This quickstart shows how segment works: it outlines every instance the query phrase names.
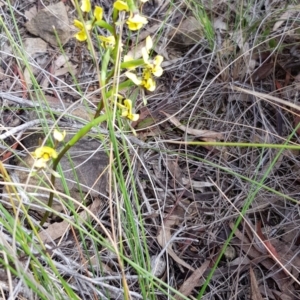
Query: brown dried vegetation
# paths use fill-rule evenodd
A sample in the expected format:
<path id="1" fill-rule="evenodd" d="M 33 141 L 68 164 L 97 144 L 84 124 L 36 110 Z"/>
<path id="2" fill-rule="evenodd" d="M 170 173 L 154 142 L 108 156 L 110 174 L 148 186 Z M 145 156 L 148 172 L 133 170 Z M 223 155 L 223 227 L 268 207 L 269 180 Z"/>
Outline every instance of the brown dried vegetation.
<path id="1" fill-rule="evenodd" d="M 138 136 L 127 135 L 132 148 L 131 159 L 146 236 L 146 243 L 155 269 L 164 266 L 160 272 L 153 271 L 162 281 L 189 298 L 196 297 L 216 262 L 222 248 L 243 208 L 254 194 L 252 201 L 210 280 L 202 299 L 280 299 L 291 300 L 300 298 L 299 211 L 300 189 L 299 150 L 283 150 L 266 147 L 221 147 L 210 145 L 191 145 L 187 141 L 215 141 L 249 143 L 284 144 L 288 138 L 291 144 L 299 144 L 299 91 L 300 87 L 299 8 L 291 1 L 243 1 L 244 7 L 239 7 L 238 1 L 201 1 L 214 30 L 214 45 L 210 44 L 208 31 L 201 24 L 196 1 L 150 1 L 144 5 L 144 14 L 149 17 L 148 32 L 161 35 L 154 51 L 164 56 L 164 74 L 157 83 L 158 89 L 153 93 L 146 94 L 147 106 L 143 106 L 143 98 L 136 101 L 141 120 L 132 124 Z M 31 150 L 27 144 L 29 128 L 41 132 L 39 120 L 44 115 L 36 115 L 33 106 L 50 106 L 57 119 L 63 113 L 63 125 L 70 131 L 89 119 L 100 96 L 96 70 L 87 48 L 70 37 L 63 46 L 66 55 L 61 55 L 58 48 L 39 40 L 34 41 L 41 52 L 33 50 L 31 64 L 37 83 L 29 80 L 25 65 L 20 61 L 2 33 L 0 37 L 1 45 L 0 83 L 2 138 L 2 160 L 12 173 L 18 163 L 12 149 L 17 140 L 19 157 Z M 74 228 L 70 229 L 69 222 L 60 220 L 70 212 L 66 210 L 59 213 L 59 223 L 52 219 L 40 235 L 59 271 L 79 297 L 85 299 L 118 299 L 123 297 L 120 264 L 112 250 L 97 245 L 88 235 L 83 241 Z M 31 36 L 25 26 L 25 19 L 48 4 L 64 3 L 70 20 L 74 19 L 76 13 L 71 1 L 11 1 L 21 38 L 29 45 Z M 114 201 L 110 206 L 106 191 L 99 191 L 100 199 L 91 194 L 85 204 L 99 218 L 94 227 L 107 239 L 106 233 L 100 223 L 111 233 L 113 224 L 118 224 L 117 208 Z M 132 299 L 143 299 L 135 268 L 125 263 L 124 270 Z M 0 1 L 0 12 L 12 35 L 16 35 L 10 9 Z M 18 278 L 14 277 L 11 284 L 22 297 L 31 297 L 33 292 L 18 286 Z M 153 299 L 183 298 L 170 291 L 169 296 L 157 288 Z M 0 274 L 1 287 L 7 294 L 10 290 L 6 273 Z M 36 102 L 40 96 L 33 88 L 38 84 L 44 93 L 44 102 Z M 111 9 L 111 1 L 93 1 L 107 10 Z M 125 166 L 124 174 L 129 191 L 132 183 Z M 76 89 L 72 76 L 76 77 L 83 96 Z M 124 254 L 131 258 L 130 247 L 125 244 Z M 285 101 L 276 101 L 261 95 L 269 95 Z M 139 39 L 145 38 L 149 33 L 141 32 Z M 2 204 L 8 202 L 3 190 Z M 132 44 L 134 48 L 137 36 L 132 36 Z M 124 230 L 130 224 L 122 223 Z M 107 132 L 102 128 L 102 134 L 107 136 Z M 138 208 L 133 202 L 132 209 Z"/>

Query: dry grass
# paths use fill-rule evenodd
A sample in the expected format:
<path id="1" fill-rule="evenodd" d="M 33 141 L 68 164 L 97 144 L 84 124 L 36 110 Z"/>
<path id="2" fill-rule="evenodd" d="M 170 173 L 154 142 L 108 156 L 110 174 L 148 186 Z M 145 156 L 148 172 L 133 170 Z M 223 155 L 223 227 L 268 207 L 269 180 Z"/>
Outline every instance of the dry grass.
<path id="1" fill-rule="evenodd" d="M 20 244 L 14 245 L 15 235 L 5 224 L 1 235 L 1 249 L 12 249 L 15 265 L 0 276 L 3 297 L 35 299 L 43 298 L 44 292 L 46 299 L 76 297 L 83 299 L 122 299 L 127 288 L 131 299 L 181 299 L 174 291 L 179 291 L 189 299 L 197 298 L 202 288 L 202 299 L 300 299 L 299 256 L 299 150 L 286 150 L 284 143 L 299 145 L 299 109 L 257 96 L 256 92 L 276 97 L 298 106 L 299 100 L 299 7 L 291 1 L 268 1 L 243 1 L 229 4 L 225 1 L 177 2 L 167 4 L 155 2 L 144 5 L 144 12 L 150 18 L 149 29 L 156 25 L 157 51 L 165 57 L 164 74 L 157 82 L 158 88 L 154 93 L 146 93 L 147 106 L 140 96 L 135 104 L 143 119 L 135 125 L 136 138 L 131 133 L 117 132 L 122 170 L 124 187 L 128 192 L 129 203 L 122 199 L 123 191 L 116 176 L 113 183 L 118 192 L 112 197 L 103 192 L 98 206 L 91 208 L 89 197 L 86 204 L 90 212 L 91 222 L 76 222 L 75 208 L 69 207 L 63 212 L 52 211 L 56 219 L 51 221 L 52 225 L 63 219 L 75 225 L 66 234 L 51 242 L 47 240 L 45 251 L 35 238 L 27 246 Z M 71 39 L 64 47 L 65 53 L 76 68 L 76 83 L 69 72 L 61 76 L 52 74 L 48 63 L 60 54 L 60 49 L 52 49 L 32 61 L 38 84 L 42 83 L 44 78 L 52 78 L 42 90 L 52 111 L 61 114 L 61 101 L 68 107 L 76 101 L 81 115 L 75 115 L 72 107 L 64 111 L 63 125 L 69 130 L 80 127 L 84 122 L 83 112 L 93 111 L 100 94 L 96 70 L 86 46 Z M 24 84 L 18 70 L 23 72 L 24 66 L 17 58 L 2 31 L 0 76 L 2 133 L 11 128 L 29 123 L 33 117 L 28 111 L 37 93 L 28 102 L 24 101 Z M 205 145 L 190 145 L 187 141 L 216 141 L 191 134 L 190 130 L 208 130 L 222 134 L 222 141 L 237 143 L 236 147 Z M 15 2 L 11 5 L 22 39 L 28 37 L 23 16 L 34 3 L 25 5 Z M 12 36 L 17 36 L 7 4 L 2 4 L 1 15 Z M 36 275 L 39 271 L 37 266 L 43 267 L 57 289 L 53 294 Z M 180 25 L 194 14 L 202 29 L 188 27 L 193 36 L 188 38 Z M 7 149 L 17 140 L 22 142 L 24 135 L 23 129 L 5 137 L 1 149 Z M 156 258 L 167 267 L 155 278 L 151 277 L 150 261 Z M 11 169 L 29 148 L 17 146 L 18 159 L 13 155 L 5 162 L 6 169 Z M 101 131 L 101 149 L 109 152 L 107 129 L 102 128 L 91 134 L 94 139 Z M 27 214 L 19 211 L 22 228 L 28 232 Z M 175 127 L 166 113 L 171 115 L 188 129 L 184 130 Z M 229 236 L 244 208 L 245 212 L 235 234 Z M 218 258 L 228 237 L 229 245 L 218 263 Z M 106 1 L 94 1 L 108 10 L 111 4 Z M 38 285 L 39 292 L 27 284 L 30 280 Z M 283 149 L 273 149 L 267 144 L 281 144 Z M 70 20 L 76 17 L 76 11 L 69 10 Z M 19 274 L 22 269 L 29 279 L 24 280 Z M 4 253 L 1 263 L 8 269 Z M 8 195 L 3 188 L 2 204 Z M 67 197 L 58 193 L 57 198 L 65 201 Z M 39 114 L 35 119 L 47 119 L 44 114 Z M 238 143 L 249 143 L 249 147 L 240 147 Z M 211 45 L 211 27 L 215 36 Z M 2 212 L 1 220 L 10 218 Z M 52 126 L 49 120 L 43 130 Z M 30 263 L 36 255 L 34 268 Z M 252 147 L 258 143 L 265 145 L 261 147 Z M 33 222 L 40 217 L 34 213 Z M 204 24 L 202 20 L 209 20 L 211 24 Z M 18 104 L 10 96 L 18 97 Z M 127 287 L 122 281 L 123 275 L 126 279 Z M 206 290 L 202 287 L 208 278 Z M 244 93 L 237 88 L 248 90 Z"/>

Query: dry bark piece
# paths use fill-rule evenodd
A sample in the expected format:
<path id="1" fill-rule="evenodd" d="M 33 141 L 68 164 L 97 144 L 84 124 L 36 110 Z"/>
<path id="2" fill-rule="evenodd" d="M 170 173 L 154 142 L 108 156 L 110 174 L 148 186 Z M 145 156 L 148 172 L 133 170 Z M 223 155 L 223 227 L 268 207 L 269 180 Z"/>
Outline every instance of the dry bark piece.
<path id="1" fill-rule="evenodd" d="M 66 8 L 62 1 L 56 4 L 48 6 L 44 9 L 40 10 L 30 21 L 26 23 L 26 28 L 30 33 L 43 39 L 51 45 L 54 46 L 58 46 L 57 39 L 55 33 L 56 32 L 60 40 L 63 45 L 69 40 L 70 36 L 70 30 L 68 17 Z"/>

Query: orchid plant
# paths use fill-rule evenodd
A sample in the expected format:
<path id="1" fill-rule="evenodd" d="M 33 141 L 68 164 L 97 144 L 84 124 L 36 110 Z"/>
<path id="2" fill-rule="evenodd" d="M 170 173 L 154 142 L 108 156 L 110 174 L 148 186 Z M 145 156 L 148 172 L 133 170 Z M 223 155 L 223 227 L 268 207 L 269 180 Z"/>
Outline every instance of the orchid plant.
<path id="1" fill-rule="evenodd" d="M 147 18 L 141 15 L 136 8 L 132 1 L 126 1 L 116 0 L 113 5 L 113 9 L 112 20 L 113 24 L 109 24 L 103 20 L 103 8 L 95 5 L 92 18 L 84 22 L 78 20 L 74 20 L 74 25 L 80 30 L 75 35 L 75 37 L 78 41 L 83 42 L 87 40 L 87 34 L 90 34 L 93 28 L 97 26 L 107 29 L 109 35 L 105 36 L 101 35 L 98 37 L 101 42 L 101 47 L 110 55 L 110 62 L 115 63 L 116 59 L 114 50 L 118 44 L 123 51 L 121 37 L 117 33 L 116 26 L 120 25 L 118 18 L 121 12 L 125 13 L 126 24 L 129 31 L 136 31 L 141 29 L 148 22 Z M 163 58 L 160 54 L 153 59 L 150 58 L 150 52 L 153 47 L 153 43 L 152 39 L 149 35 L 146 39 L 145 47 L 142 50 L 142 60 L 136 60 L 124 53 L 122 53 L 123 61 L 127 66 L 121 65 L 121 69 L 128 69 L 125 73 L 126 76 L 129 80 L 128 85 L 124 84 L 124 88 L 129 87 L 132 83 L 145 89 L 152 92 L 156 89 L 156 83 L 153 76 L 160 77 L 163 72 L 161 65 Z M 131 121 L 135 121 L 138 119 L 138 115 L 132 112 L 133 101 L 126 98 L 126 103 L 117 103 L 117 107 L 119 110 L 121 116 L 126 118 Z M 90 0 L 83 0 L 81 7 L 82 12 L 87 13 L 91 13 L 92 9 Z M 106 80 L 105 84 L 109 83 Z M 143 0 L 142 3 L 147 2 Z M 111 78 L 109 75 L 107 79 Z"/>
<path id="2" fill-rule="evenodd" d="M 126 96 L 121 96 L 117 93 L 123 89 L 123 94 L 127 94 L 131 87 L 136 85 L 139 91 L 145 89 L 151 92 L 156 89 L 156 84 L 155 77 L 160 77 L 163 72 L 161 65 L 163 58 L 160 54 L 152 58 L 151 53 L 153 46 L 152 38 L 148 36 L 145 41 L 145 45 L 142 50 L 142 59 L 133 59 L 123 48 L 122 37 L 120 32 L 124 31 L 123 26 L 129 33 L 139 30 L 149 22 L 146 17 L 141 15 L 133 0 L 129 0 L 125 1 L 117 0 L 113 3 L 112 15 L 104 18 L 105 10 L 99 6 L 92 7 L 90 0 L 82 0 L 80 8 L 82 13 L 80 20 L 74 19 L 74 25 L 78 30 L 74 36 L 80 42 L 84 42 L 88 41 L 88 50 L 93 49 L 91 37 L 95 34 L 102 49 L 101 68 L 99 75 L 102 94 L 102 99 L 99 103 L 93 120 L 85 126 L 69 141 L 65 145 L 58 154 L 56 148 L 58 143 L 64 140 L 65 132 L 54 131 L 53 135 L 55 142 L 54 147 L 44 146 L 38 148 L 34 151 L 33 156 L 36 160 L 34 166 L 35 170 L 45 169 L 49 170 L 48 162 L 53 159 L 51 181 L 53 185 L 58 174 L 56 168 L 60 160 L 71 147 L 88 132 L 94 126 L 108 120 L 107 105 L 114 109 L 109 110 L 117 113 L 120 117 L 128 121 L 137 121 L 139 118 L 139 114 L 135 113 L 134 108 L 135 101 Z M 115 74 L 118 74 L 118 82 L 117 87 L 111 80 Z M 105 30 L 107 34 L 101 35 L 97 35 L 97 28 L 101 28 Z M 43 225 L 49 215 L 47 210 L 39 225 Z M 51 207 L 54 195 L 51 192 L 48 201 L 48 206 Z M 141 6 L 148 0 L 140 0 Z M 121 71 L 126 76 L 119 76 Z M 120 78 L 125 78 L 125 80 L 119 82 Z"/>

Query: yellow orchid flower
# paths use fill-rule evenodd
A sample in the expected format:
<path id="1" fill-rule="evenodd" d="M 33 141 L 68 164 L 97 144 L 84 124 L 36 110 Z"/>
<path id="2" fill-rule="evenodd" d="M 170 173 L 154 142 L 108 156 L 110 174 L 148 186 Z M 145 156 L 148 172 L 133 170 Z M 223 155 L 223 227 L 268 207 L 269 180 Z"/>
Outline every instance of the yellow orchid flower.
<path id="1" fill-rule="evenodd" d="M 125 117 L 132 121 L 137 121 L 139 118 L 139 114 L 136 114 L 132 113 L 132 101 L 129 99 L 125 99 L 123 103 L 125 104 L 123 104 L 117 103 L 118 107 L 122 109 L 122 114 L 121 112 L 122 117 Z"/>
<path id="2" fill-rule="evenodd" d="M 117 0 L 114 4 L 114 8 L 120 11 L 129 11 L 129 8 L 126 2 L 124 1 Z"/>
<path id="3" fill-rule="evenodd" d="M 99 21 L 102 20 L 103 16 L 103 8 L 98 6 L 96 6 L 94 10 L 94 16 L 98 22 Z"/>
<path id="4" fill-rule="evenodd" d="M 146 89 L 152 92 L 153 91 L 156 89 L 156 83 L 154 79 L 152 78 L 151 74 L 151 70 L 147 68 L 145 68 L 143 72 L 142 80 L 141 85 Z"/>
<path id="5" fill-rule="evenodd" d="M 145 47 L 142 48 L 142 56 L 145 63 L 148 69 L 150 69 L 152 74 L 156 76 L 156 77 L 160 77 L 162 75 L 163 71 L 162 67 L 160 66 L 163 60 L 163 57 L 160 55 L 158 55 L 152 60 L 149 59 L 149 54 L 150 50 L 153 46 L 153 44 L 152 40 L 150 36 L 149 35 L 146 39 L 146 43 Z"/>
<path id="6" fill-rule="evenodd" d="M 138 77 L 135 73 L 129 71 L 124 74 L 132 81 L 132 82 L 138 86 L 142 86 L 146 89 L 150 91 L 154 91 L 156 87 L 156 83 L 154 79 L 153 79 L 151 75 L 151 71 L 149 68 L 145 68 L 143 72 L 143 76 L 142 77 Z"/>
<path id="7" fill-rule="evenodd" d="M 102 36 L 98 36 L 99 38 L 102 42 L 101 46 L 106 49 L 111 48 L 109 49 L 114 49 L 116 41 L 115 42 L 115 37 L 113 36 L 107 36 L 109 37 Z"/>
<path id="8" fill-rule="evenodd" d="M 80 41 L 82 42 L 87 40 L 87 35 L 86 31 L 90 31 L 93 28 L 94 22 L 93 20 L 90 20 L 85 23 L 83 23 L 80 21 L 75 19 L 74 22 L 74 26 L 78 28 L 80 30 L 79 32 L 75 34 L 75 38 Z M 97 21 L 101 21 L 103 17 L 103 10 L 101 7 L 97 6 L 96 6 L 94 10 L 94 17 L 96 20 Z M 82 7 L 83 5 L 85 9 L 87 6 L 87 4 L 83 1 Z"/>
<path id="9" fill-rule="evenodd" d="M 82 2 L 81 9 L 83 12 L 87 12 L 87 13 L 91 11 L 91 5 L 90 0 L 83 0 Z"/>
<path id="10" fill-rule="evenodd" d="M 151 71 L 154 76 L 159 77 L 163 74 L 163 70 L 161 66 L 162 60 L 163 62 L 163 57 L 161 55 L 157 55 L 153 60 L 153 62 L 151 67 Z"/>
<path id="11" fill-rule="evenodd" d="M 46 162 L 50 160 L 52 158 L 56 159 L 58 155 L 56 151 L 56 150 L 48 146 L 44 146 L 37 148 L 32 154 L 34 158 L 41 159 L 45 161 Z"/>
<path id="12" fill-rule="evenodd" d="M 142 16 L 137 13 L 133 15 L 131 14 L 126 23 L 127 23 L 128 27 L 131 31 L 136 31 L 142 28 L 142 26 L 148 23 L 148 22 L 146 18 Z"/>
<path id="13" fill-rule="evenodd" d="M 128 111 L 128 113 L 127 118 L 131 120 L 132 121 L 137 121 L 139 118 L 139 114 L 133 114 L 132 111 L 132 101 L 129 99 L 125 99 L 124 101 L 124 105 L 127 107 Z"/>
<path id="14" fill-rule="evenodd" d="M 84 24 L 78 20 L 75 19 L 74 22 L 74 26 L 81 30 L 76 34 L 75 33 L 75 38 L 80 41 L 85 41 L 87 39 L 87 35 L 85 29 L 88 31 L 92 29 L 92 26 L 90 22 L 88 22 L 85 24 Z"/>
<path id="15" fill-rule="evenodd" d="M 56 129 L 55 129 L 53 133 L 53 136 L 55 140 L 59 142 L 63 141 L 66 135 L 66 131 L 65 130 L 62 132 L 61 132 Z"/>

